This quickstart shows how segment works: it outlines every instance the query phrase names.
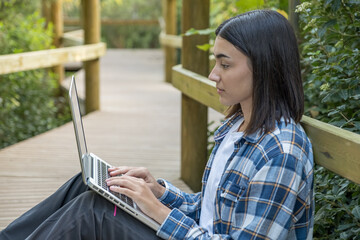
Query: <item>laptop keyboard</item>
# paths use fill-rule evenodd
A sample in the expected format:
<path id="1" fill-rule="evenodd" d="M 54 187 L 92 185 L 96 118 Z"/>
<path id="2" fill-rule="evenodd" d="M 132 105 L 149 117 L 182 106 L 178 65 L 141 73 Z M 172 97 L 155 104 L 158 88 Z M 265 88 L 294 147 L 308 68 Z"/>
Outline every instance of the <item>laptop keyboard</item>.
<path id="1" fill-rule="evenodd" d="M 100 161 L 97 161 L 98 169 L 98 185 L 102 187 L 105 190 L 112 193 L 114 195 L 132 207 L 135 207 L 133 200 L 125 195 L 112 191 L 111 191 L 107 185 L 105 180 L 110 177 L 108 170 L 110 166 L 109 166 L 104 163 Z"/>

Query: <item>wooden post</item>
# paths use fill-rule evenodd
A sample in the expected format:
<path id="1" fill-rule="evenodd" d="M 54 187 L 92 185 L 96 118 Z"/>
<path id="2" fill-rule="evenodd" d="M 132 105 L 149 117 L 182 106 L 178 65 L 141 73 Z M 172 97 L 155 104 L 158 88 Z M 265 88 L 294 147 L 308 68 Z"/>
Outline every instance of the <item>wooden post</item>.
<path id="1" fill-rule="evenodd" d="M 299 38 L 299 22 L 298 24 L 299 19 L 298 14 L 295 12 L 296 6 L 300 4 L 300 0 L 289 0 L 288 5 L 289 8 L 288 13 L 289 21 L 293 28 L 297 37 Z"/>
<path id="2" fill-rule="evenodd" d="M 47 25 L 51 20 L 51 15 L 50 2 L 47 0 L 42 0 L 41 6 L 42 16 L 45 18 L 46 22 L 46 27 Z"/>
<path id="3" fill-rule="evenodd" d="M 100 63 L 99 58 L 97 59 L 84 62 L 85 75 L 86 101 L 85 107 L 87 113 L 100 109 L 100 70 Z M 100 4 L 99 0 L 82 0 L 82 12 L 84 27 L 84 43 L 87 44 L 97 43 L 100 42 Z"/>
<path id="4" fill-rule="evenodd" d="M 207 107 L 182 93 L 182 97 L 181 148 L 181 178 L 195 191 L 201 190 L 201 180 L 207 160 L 207 116 L 208 114 Z M 182 48 L 182 64 L 184 68 L 205 76 L 209 75 L 209 53 L 201 50 L 197 49 L 196 45 L 208 43 L 210 38 L 207 36 L 194 35 L 194 36 L 183 37 Z M 189 28 L 201 29 L 209 28 L 209 15 L 210 5 L 209 0 L 183 0 L 182 21 L 182 32 L 185 33 Z"/>
<path id="5" fill-rule="evenodd" d="M 176 0 L 163 0 L 162 3 L 162 7 L 163 17 L 165 21 L 165 34 L 173 35 L 177 35 L 177 28 L 176 24 L 177 20 L 176 7 Z M 176 49 L 172 47 L 168 46 L 164 46 L 165 62 L 165 82 L 167 82 L 171 83 L 172 67 L 177 64 L 176 53 Z"/>
<path id="6" fill-rule="evenodd" d="M 63 20 L 62 0 L 51 1 L 51 21 L 53 22 L 54 28 L 54 40 L 53 40 L 55 47 L 59 48 L 62 47 L 62 43 L 61 39 L 63 35 L 63 28 L 64 30 L 63 21 Z M 54 72 L 58 77 L 59 86 L 64 77 L 64 69 L 63 65 L 59 65 L 52 68 Z"/>

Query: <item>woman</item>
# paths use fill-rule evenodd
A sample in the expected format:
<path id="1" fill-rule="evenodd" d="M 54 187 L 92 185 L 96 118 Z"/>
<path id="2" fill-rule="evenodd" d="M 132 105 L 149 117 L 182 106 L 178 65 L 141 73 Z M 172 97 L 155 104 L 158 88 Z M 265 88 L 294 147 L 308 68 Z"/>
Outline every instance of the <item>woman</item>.
<path id="1" fill-rule="evenodd" d="M 249 239 L 312 239 L 313 217 L 314 206 L 313 197 L 313 160 L 311 144 L 299 122 L 303 113 L 303 93 L 297 42 L 293 31 L 287 20 L 277 12 L 264 10 L 255 10 L 230 19 L 221 24 L 216 31 L 214 50 L 216 63 L 208 78 L 215 82 L 221 103 L 229 107 L 227 118 L 215 133 L 215 146 L 204 172 L 202 192 L 194 194 L 184 193 L 163 179 L 155 180 L 145 168 L 120 167 L 109 169 L 111 177 L 106 181 L 111 190 L 124 194 L 132 198 L 145 213 L 161 225 L 157 233 L 123 212 L 113 213 L 113 207 L 109 202 L 90 191 L 83 185 L 79 176 L 73 178 L 47 199 L 15 221 L 0 234 L 1 239 L 12 238 L 45 239 L 159 239 Z"/>

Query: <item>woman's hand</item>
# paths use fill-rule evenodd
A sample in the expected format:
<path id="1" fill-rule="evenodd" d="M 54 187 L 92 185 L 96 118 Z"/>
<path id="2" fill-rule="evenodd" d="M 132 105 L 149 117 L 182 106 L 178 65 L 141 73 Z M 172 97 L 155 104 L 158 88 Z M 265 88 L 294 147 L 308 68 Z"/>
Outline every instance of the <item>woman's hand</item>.
<path id="1" fill-rule="evenodd" d="M 110 176 L 117 176 L 121 175 L 130 176 L 143 179 L 155 196 L 156 198 L 160 198 L 164 193 L 165 192 L 165 188 L 156 181 L 156 180 L 145 167 L 131 167 L 123 166 L 121 167 L 115 167 L 109 168 L 109 172 Z"/>
<path id="2" fill-rule="evenodd" d="M 148 183 L 142 178 L 126 175 L 112 177 L 106 180 L 109 187 L 111 191 L 117 192 L 125 195 L 133 199 L 141 210 L 147 215 L 152 218 L 160 224 L 164 223 L 163 222 L 171 211 L 171 210 L 161 203 L 155 196 L 150 188 Z"/>

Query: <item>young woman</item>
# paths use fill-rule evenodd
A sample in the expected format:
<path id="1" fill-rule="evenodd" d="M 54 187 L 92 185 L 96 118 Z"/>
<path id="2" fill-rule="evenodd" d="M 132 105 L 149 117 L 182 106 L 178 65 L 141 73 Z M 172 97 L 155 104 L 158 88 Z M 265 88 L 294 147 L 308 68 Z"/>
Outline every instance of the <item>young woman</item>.
<path id="1" fill-rule="evenodd" d="M 47 199 L 16 220 L 0 233 L 0 239 L 107 239 L 308 239 L 312 239 L 314 206 L 313 195 L 313 160 L 311 143 L 299 123 L 303 113 L 303 93 L 296 37 L 287 20 L 275 11 L 256 10 L 231 18 L 220 25 L 216 31 L 214 50 L 216 64 L 209 76 L 210 80 L 214 81 L 222 104 L 230 107 L 226 120 L 215 133 L 215 146 L 204 172 L 202 192 L 194 194 L 184 193 L 163 179 L 155 180 L 145 168 L 119 167 L 110 169 L 110 176 L 107 183 L 112 190 L 130 196 L 145 213 L 161 225 L 157 233 L 123 212 L 113 215 L 114 206 L 106 200 L 86 188 L 78 174 Z"/>

